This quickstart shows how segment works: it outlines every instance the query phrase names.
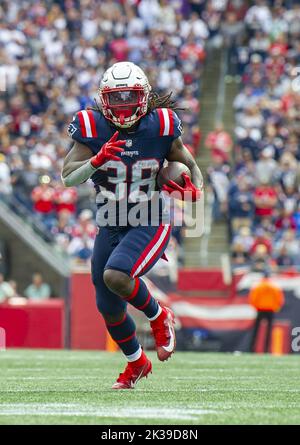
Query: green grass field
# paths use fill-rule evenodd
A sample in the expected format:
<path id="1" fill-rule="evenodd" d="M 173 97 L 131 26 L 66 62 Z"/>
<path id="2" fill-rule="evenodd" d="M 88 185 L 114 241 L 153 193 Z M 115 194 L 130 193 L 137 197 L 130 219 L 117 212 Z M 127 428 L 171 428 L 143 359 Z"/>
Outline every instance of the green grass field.
<path id="1" fill-rule="evenodd" d="M 30 350 L 10 350 L 0 352 L 0 424 L 153 424 L 300 424 L 300 355 L 276 357 L 267 355 L 195 353 L 176 353 L 171 360 L 165 363 L 158 362 L 154 353 L 149 354 L 153 360 L 153 374 L 147 379 L 141 380 L 134 391 L 113 391 L 109 388 L 123 367 L 122 354 L 92 352 Z"/>

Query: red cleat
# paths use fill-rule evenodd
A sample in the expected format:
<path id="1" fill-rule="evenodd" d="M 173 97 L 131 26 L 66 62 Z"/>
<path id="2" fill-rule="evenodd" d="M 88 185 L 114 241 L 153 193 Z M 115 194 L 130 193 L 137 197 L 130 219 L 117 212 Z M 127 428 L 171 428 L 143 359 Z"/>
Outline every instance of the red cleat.
<path id="1" fill-rule="evenodd" d="M 135 362 L 129 362 L 126 367 L 124 372 L 120 374 L 116 382 L 113 384 L 112 389 L 118 389 L 116 390 L 125 389 L 134 389 L 136 384 L 141 378 L 146 377 L 152 370 L 152 365 L 150 360 L 146 356 L 143 351 L 141 358 Z M 141 362 L 145 362 L 141 364 Z"/>
<path id="2" fill-rule="evenodd" d="M 151 322 L 150 323 L 155 341 L 158 359 L 161 361 L 169 360 L 168 359 L 174 351 L 176 346 L 176 339 L 175 332 L 174 328 L 175 320 L 174 314 L 172 310 L 166 307 L 162 307 L 162 312 L 157 319 Z"/>

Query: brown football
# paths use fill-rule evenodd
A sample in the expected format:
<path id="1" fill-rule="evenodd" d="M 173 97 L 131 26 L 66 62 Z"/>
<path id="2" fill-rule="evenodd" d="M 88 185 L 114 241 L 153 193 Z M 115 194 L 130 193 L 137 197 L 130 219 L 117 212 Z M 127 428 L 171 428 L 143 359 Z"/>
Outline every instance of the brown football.
<path id="1" fill-rule="evenodd" d="M 188 167 L 182 163 L 180 162 L 169 162 L 167 166 L 162 168 L 158 173 L 157 178 L 157 183 L 159 188 L 160 188 L 170 180 L 172 180 L 178 184 L 178 185 L 183 186 L 184 184 L 184 180 L 181 175 L 185 172 L 191 179 L 191 173 Z"/>

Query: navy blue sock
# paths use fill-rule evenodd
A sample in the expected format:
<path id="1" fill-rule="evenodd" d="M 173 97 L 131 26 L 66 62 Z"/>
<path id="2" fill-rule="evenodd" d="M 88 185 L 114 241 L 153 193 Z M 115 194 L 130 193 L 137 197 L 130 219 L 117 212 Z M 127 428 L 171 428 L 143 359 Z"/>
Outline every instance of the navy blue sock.
<path id="1" fill-rule="evenodd" d="M 136 334 L 136 327 L 134 322 L 131 316 L 126 312 L 124 316 L 120 322 L 112 323 L 106 323 L 107 328 L 110 334 L 114 341 L 115 341 L 126 356 L 130 356 L 135 353 L 140 349 L 140 345 L 137 339 Z"/>
<path id="2" fill-rule="evenodd" d="M 128 302 L 137 309 L 145 313 L 146 316 L 150 319 L 156 316 L 160 308 L 158 302 L 151 295 L 146 285 L 143 280 L 139 278 L 135 278 L 135 286 L 133 291 L 130 296 L 126 298 L 127 303 Z"/>

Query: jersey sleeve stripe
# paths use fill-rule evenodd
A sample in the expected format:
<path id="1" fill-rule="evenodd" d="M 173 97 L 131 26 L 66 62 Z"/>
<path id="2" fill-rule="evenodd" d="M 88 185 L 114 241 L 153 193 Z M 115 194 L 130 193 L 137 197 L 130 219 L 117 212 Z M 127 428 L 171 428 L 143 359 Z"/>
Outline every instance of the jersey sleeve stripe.
<path id="1" fill-rule="evenodd" d="M 86 129 L 85 124 L 84 118 L 82 113 L 83 113 L 81 110 L 79 113 L 78 111 L 78 116 L 80 124 L 81 132 L 82 137 L 87 137 Z"/>
<path id="2" fill-rule="evenodd" d="M 162 109 L 157 109 L 158 114 L 159 118 L 160 129 L 159 134 L 161 136 L 163 136 L 164 130 L 165 129 L 164 118 L 163 114 Z"/>
<path id="3" fill-rule="evenodd" d="M 162 111 L 164 119 L 164 129 L 163 136 L 168 136 L 170 131 L 170 120 L 168 112 L 169 111 L 165 108 L 163 108 Z"/>
<path id="4" fill-rule="evenodd" d="M 174 116 L 172 110 L 168 109 L 168 111 L 170 126 L 169 135 L 172 136 L 174 135 Z"/>
<path id="5" fill-rule="evenodd" d="M 86 110 L 82 110 L 84 111 L 81 111 L 84 121 L 85 130 L 86 134 L 86 137 L 93 137 L 92 133 L 91 124 L 88 113 Z"/>
<path id="6" fill-rule="evenodd" d="M 97 137 L 97 133 L 95 120 L 94 115 L 92 111 L 93 110 L 88 110 L 87 112 L 89 119 L 91 128 L 92 136 L 93 137 Z"/>

